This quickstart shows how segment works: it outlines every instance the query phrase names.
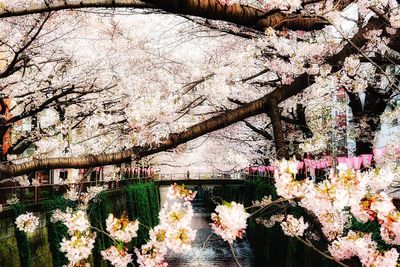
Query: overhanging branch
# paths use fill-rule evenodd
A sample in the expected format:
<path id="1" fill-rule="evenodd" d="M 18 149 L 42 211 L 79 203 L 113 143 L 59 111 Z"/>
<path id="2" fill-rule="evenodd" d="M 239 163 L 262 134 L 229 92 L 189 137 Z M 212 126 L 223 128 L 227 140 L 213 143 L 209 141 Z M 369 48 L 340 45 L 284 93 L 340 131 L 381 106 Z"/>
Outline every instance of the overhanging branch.
<path id="1" fill-rule="evenodd" d="M 53 11 L 88 8 L 135 8 L 160 9 L 170 13 L 186 15 L 192 15 L 210 19 L 221 20 L 231 22 L 236 24 L 263 30 L 269 27 L 277 29 L 285 28 L 297 30 L 313 30 L 323 28 L 327 23 L 323 18 L 316 16 L 306 16 L 299 14 L 295 14 L 289 15 L 282 12 L 267 13 L 256 8 L 237 3 L 232 5 L 222 5 L 216 0 L 184 0 L 180 1 L 166 0 L 148 0 L 144 1 L 132 0 L 84 0 L 78 1 L 57 0 L 50 2 L 44 1 L 40 3 L 35 3 L 28 7 L 6 7 L 0 8 L 0 18 L 8 17 L 21 16 L 32 14 L 44 13 Z"/>

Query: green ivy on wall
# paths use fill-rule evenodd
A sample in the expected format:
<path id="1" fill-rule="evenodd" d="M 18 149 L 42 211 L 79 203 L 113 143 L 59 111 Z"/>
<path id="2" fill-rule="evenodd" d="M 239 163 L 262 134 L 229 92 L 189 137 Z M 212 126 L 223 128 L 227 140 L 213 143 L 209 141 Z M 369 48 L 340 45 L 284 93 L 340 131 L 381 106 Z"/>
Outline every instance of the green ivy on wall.
<path id="1" fill-rule="evenodd" d="M 88 209 L 88 213 L 90 220 L 92 226 L 102 230 L 102 231 L 106 232 L 106 220 L 110 212 L 110 209 L 107 198 L 107 193 L 103 191 L 99 193 L 99 194 L 95 201 L 91 203 Z M 102 260 L 101 251 L 107 248 L 112 245 L 112 240 L 106 235 L 102 233 L 97 232 L 97 235 L 93 251 L 93 260 L 95 266 L 102 266 L 102 263 L 105 264 Z"/>
<path id="2" fill-rule="evenodd" d="M 21 231 L 16 228 L 15 233 L 15 235 L 19 252 L 19 254 L 21 266 L 27 267 L 31 267 L 32 265 L 32 258 L 31 245 L 25 232 Z M 15 218 L 14 219 L 20 215 L 26 212 L 25 206 L 20 203 L 18 203 L 11 206 L 12 211 L 13 210 Z"/>
<path id="3" fill-rule="evenodd" d="M 141 245 L 145 243 L 148 238 L 148 234 L 149 228 L 153 227 L 152 218 L 152 214 L 150 205 L 149 200 L 147 187 L 149 186 L 142 183 L 138 183 L 128 186 L 126 189 L 127 199 L 128 215 L 131 220 L 138 219 L 140 223 L 137 240 L 136 241 L 136 245 Z"/>
<path id="4" fill-rule="evenodd" d="M 59 209 L 65 211 L 67 207 L 75 208 L 76 204 L 74 202 L 67 200 L 61 196 L 55 196 L 50 199 L 43 202 L 43 209 L 47 214 L 46 218 L 46 222 L 48 231 L 49 241 L 49 245 L 52 257 L 53 266 L 58 267 L 68 264 L 68 259 L 66 258 L 64 253 L 60 251 L 60 244 L 63 238 L 68 236 L 67 227 L 61 222 L 52 223 L 50 220 L 52 213 L 55 209 Z"/>
<path id="5" fill-rule="evenodd" d="M 159 219 L 158 215 L 159 207 L 159 200 L 157 192 L 158 192 L 158 188 L 153 184 L 155 183 L 146 183 L 147 190 L 148 196 L 148 200 L 150 207 L 152 224 L 150 225 L 153 227 L 159 224 Z"/>
<path id="6" fill-rule="evenodd" d="M 87 211 L 91 224 L 94 227 L 106 232 L 106 223 L 109 213 L 116 213 L 111 209 L 115 208 L 108 202 L 117 200 L 117 206 L 125 207 L 121 201 L 125 201 L 126 196 L 127 215 L 131 220 L 138 219 L 141 224 L 138 233 L 138 238 L 136 238 L 128 245 L 130 252 L 132 252 L 133 247 L 146 243 L 148 236 L 149 228 L 152 228 L 158 224 L 159 196 L 158 188 L 154 183 L 149 182 L 145 183 L 137 183 L 128 186 L 123 190 L 113 192 L 114 197 L 116 193 L 118 199 L 108 197 L 109 192 L 102 191 L 95 200 L 89 204 Z M 61 222 L 51 223 L 50 219 L 54 210 L 57 209 L 64 211 L 69 207 L 76 209 L 76 203 L 65 199 L 61 195 L 49 194 L 50 198 L 33 207 L 46 215 L 46 224 L 48 235 L 48 241 L 49 247 L 52 257 L 52 264 L 56 267 L 60 267 L 68 264 L 68 260 L 63 252 L 60 251 L 61 243 L 64 237 L 68 238 L 67 227 Z M 16 229 L 15 236 L 19 252 L 19 257 L 20 265 L 24 267 L 32 267 L 33 263 L 33 259 L 32 242 L 25 233 Z M 106 235 L 97 231 L 97 236 L 93 251 L 93 256 L 90 260 L 93 266 L 109 266 L 109 263 L 102 259 L 100 252 L 112 245 L 112 240 Z M 17 216 L 26 212 L 26 208 L 23 204 L 19 203 L 12 206 L 13 214 L 13 222 Z M 119 193 L 126 194 L 119 197 Z"/>

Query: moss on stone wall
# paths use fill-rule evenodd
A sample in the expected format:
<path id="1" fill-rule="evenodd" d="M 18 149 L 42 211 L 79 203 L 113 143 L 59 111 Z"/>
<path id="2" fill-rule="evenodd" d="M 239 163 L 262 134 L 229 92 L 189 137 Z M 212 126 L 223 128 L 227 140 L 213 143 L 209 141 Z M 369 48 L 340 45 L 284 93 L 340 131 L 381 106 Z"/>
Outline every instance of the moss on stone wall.
<path id="1" fill-rule="evenodd" d="M 14 218 L 3 218 L 0 220 L 1 228 L 0 237 L 1 235 L 0 244 L 0 266 L 7 266 L 20 267 L 20 260 L 18 247 L 17 240 L 15 234 L 16 229 L 15 228 Z"/>
<path id="2" fill-rule="evenodd" d="M 31 267 L 32 265 L 32 256 L 31 247 L 28 240 L 27 234 L 22 231 L 20 231 L 16 228 L 15 232 L 15 236 L 17 241 L 18 250 L 19 250 L 20 265 L 26 267 Z M 13 211 L 15 216 L 14 219 L 20 215 L 26 212 L 24 205 L 17 203 L 17 204 L 10 206 Z"/>
<path id="3" fill-rule="evenodd" d="M 127 205 L 128 211 L 128 215 L 131 220 L 138 219 L 140 223 L 136 244 L 139 245 L 146 243 L 148 238 L 148 234 L 149 228 L 151 228 L 158 224 L 158 202 L 156 190 L 154 183 L 138 183 L 128 186 L 126 189 Z"/>
<path id="4" fill-rule="evenodd" d="M 68 236 L 66 226 L 60 222 L 54 223 L 49 222 L 53 211 L 58 208 L 64 211 L 68 207 L 76 207 L 75 203 L 67 200 L 59 195 L 52 195 L 51 198 L 43 202 L 39 205 L 26 207 L 21 204 L 12 205 L 12 212 L 9 212 L 0 219 L 1 226 L 0 245 L 0 266 L 15 267 L 23 266 L 24 267 L 43 267 L 52 266 L 59 267 L 67 264 L 68 260 L 60 250 L 60 243 L 64 237 Z M 119 216 L 126 211 L 130 219 L 139 219 L 140 223 L 147 227 L 140 226 L 139 235 L 129 246 L 131 253 L 134 245 L 145 243 L 148 237 L 148 229 L 158 224 L 159 195 L 158 188 L 152 183 L 137 183 L 126 187 L 125 190 L 114 190 L 100 193 L 97 199 L 88 206 L 88 213 L 92 226 L 106 231 L 105 221 L 110 213 L 114 213 Z M 42 214 L 40 217 L 40 227 L 33 235 L 28 237 L 25 233 L 18 230 L 15 226 L 15 217 L 27 211 L 33 210 L 37 211 L 37 215 Z M 92 266 L 109 266 L 109 263 L 103 260 L 99 252 L 112 245 L 110 238 L 103 234 L 98 233 L 93 251 L 93 256 L 90 260 Z"/>
<path id="5" fill-rule="evenodd" d="M 100 192 L 95 202 L 90 205 L 88 209 L 88 213 L 90 220 L 92 226 L 102 230 L 106 232 L 106 224 L 105 222 L 108 216 L 112 211 L 110 210 L 107 195 L 107 193 L 103 191 L 104 192 Z M 93 261 L 96 266 L 108 266 L 108 263 L 102 260 L 101 251 L 107 248 L 112 245 L 112 242 L 108 236 L 102 233 L 98 232 L 94 246 L 93 253 Z"/>
<path id="6" fill-rule="evenodd" d="M 60 196 L 55 196 L 50 199 L 43 202 L 43 210 L 47 214 L 46 218 L 47 228 L 48 234 L 50 238 L 49 241 L 49 245 L 52 256 L 53 266 L 60 267 L 68 263 L 67 257 L 66 259 L 65 254 L 60 251 L 60 243 L 64 237 L 68 236 L 67 232 L 67 228 L 62 222 L 51 223 L 50 220 L 52 213 L 55 209 L 59 209 L 65 211 L 67 207 L 71 207 L 71 208 L 75 207 L 75 203 L 71 202 Z"/>

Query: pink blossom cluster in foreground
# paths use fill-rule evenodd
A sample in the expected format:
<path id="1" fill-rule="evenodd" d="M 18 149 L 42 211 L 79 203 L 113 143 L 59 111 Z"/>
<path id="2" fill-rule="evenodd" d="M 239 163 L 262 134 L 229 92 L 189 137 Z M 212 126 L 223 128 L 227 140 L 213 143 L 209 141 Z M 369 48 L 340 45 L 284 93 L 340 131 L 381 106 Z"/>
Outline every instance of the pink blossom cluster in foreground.
<path id="1" fill-rule="evenodd" d="M 211 219 L 214 221 L 211 225 L 216 234 L 222 237 L 222 239 L 230 243 L 231 243 L 238 238 L 241 239 L 244 233 L 247 226 L 246 220 L 250 215 L 245 210 L 243 205 L 235 202 L 225 203 L 222 205 L 218 205 L 215 210 L 216 213 L 211 213 Z"/>
<path id="2" fill-rule="evenodd" d="M 140 266 L 147 267 L 158 266 L 156 267 L 168 266 L 164 258 L 168 250 L 178 253 L 186 253 L 190 252 L 194 240 L 196 236 L 196 230 L 191 228 L 191 223 L 193 215 L 193 209 L 191 203 L 196 193 L 175 184 L 170 187 L 168 191 L 168 198 L 169 200 L 164 203 L 159 213 L 159 218 L 160 224 L 149 231 L 150 239 L 146 244 L 142 245 L 140 249 L 136 248 L 135 252 L 138 258 L 138 263 Z"/>
<path id="3" fill-rule="evenodd" d="M 394 205 L 390 196 L 385 192 L 398 174 L 399 169 L 395 163 L 384 162 L 378 167 L 361 172 L 350 169 L 345 165 L 339 165 L 337 173 L 332 170 L 328 179 L 315 183 L 308 179 L 296 180 L 297 168 L 297 162 L 284 160 L 279 163 L 279 167 L 275 175 L 275 184 L 278 195 L 295 205 L 303 207 L 316 216 L 322 227 L 322 232 L 329 241 L 328 247 L 331 255 L 338 261 L 349 259 L 354 256 L 358 257 L 363 266 L 383 266 L 388 267 L 397 265 L 399 254 L 395 248 L 383 251 L 373 239 L 371 233 L 365 233 L 352 229 L 351 218 L 353 217 L 361 223 L 365 223 L 376 220 L 380 226 L 380 234 L 383 240 L 389 245 L 400 245 L 400 213 Z M 294 222 L 292 215 L 287 215 L 286 221 L 281 222 L 282 229 L 286 235 L 301 237 L 308 224 L 303 222 L 303 217 Z M 296 229 L 289 229 L 292 224 Z"/>

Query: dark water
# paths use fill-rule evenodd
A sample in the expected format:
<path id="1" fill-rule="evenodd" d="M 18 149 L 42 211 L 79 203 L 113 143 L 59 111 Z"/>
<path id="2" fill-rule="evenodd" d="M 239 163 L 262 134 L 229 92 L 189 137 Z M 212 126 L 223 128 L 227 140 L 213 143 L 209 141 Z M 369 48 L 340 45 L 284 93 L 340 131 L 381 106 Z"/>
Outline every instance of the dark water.
<path id="1" fill-rule="evenodd" d="M 192 227 L 197 230 L 197 232 L 193 250 L 190 254 L 180 254 L 168 253 L 167 259 L 168 265 L 173 267 L 194 266 L 225 267 L 232 267 L 237 266 L 231 251 L 227 242 L 215 235 L 211 237 L 203 249 L 203 244 L 213 232 L 209 224 L 211 222 L 210 218 L 211 210 L 207 207 L 206 207 L 202 199 L 196 198 L 192 203 L 194 211 L 194 216 L 192 222 Z M 233 247 L 236 256 L 238 260 L 243 267 L 249 267 L 253 266 L 253 253 L 249 242 L 246 236 L 239 242 L 234 242 Z M 166 189 L 160 187 L 161 200 L 162 202 L 165 198 Z"/>

